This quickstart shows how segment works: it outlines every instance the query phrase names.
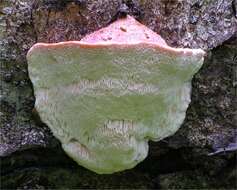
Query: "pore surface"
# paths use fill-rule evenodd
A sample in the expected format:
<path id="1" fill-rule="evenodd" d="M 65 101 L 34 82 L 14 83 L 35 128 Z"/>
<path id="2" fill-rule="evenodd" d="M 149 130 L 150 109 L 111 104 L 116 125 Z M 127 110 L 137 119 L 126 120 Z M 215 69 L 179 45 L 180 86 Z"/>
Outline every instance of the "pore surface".
<path id="1" fill-rule="evenodd" d="M 146 44 L 135 45 L 130 47 L 116 46 L 105 46 L 97 48 L 73 42 L 68 45 L 39 45 L 32 50 L 28 57 L 30 77 L 33 83 L 36 100 L 35 106 L 41 118 L 51 129 L 56 137 L 60 140 L 65 151 L 77 162 L 85 167 L 98 173 L 111 173 L 133 167 L 147 156 L 149 139 L 157 141 L 175 133 L 183 122 L 186 110 L 190 101 L 191 79 L 201 66 L 203 59 L 198 52 L 186 55 L 184 50 L 178 54 L 167 52 Z"/>

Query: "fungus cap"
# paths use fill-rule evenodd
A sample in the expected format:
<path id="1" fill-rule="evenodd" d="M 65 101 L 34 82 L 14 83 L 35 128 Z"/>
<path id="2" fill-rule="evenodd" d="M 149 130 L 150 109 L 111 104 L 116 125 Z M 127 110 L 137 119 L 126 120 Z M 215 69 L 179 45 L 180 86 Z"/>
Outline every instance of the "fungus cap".
<path id="1" fill-rule="evenodd" d="M 29 51 L 27 56 L 29 75 L 33 85 L 36 99 L 35 106 L 42 121 L 48 125 L 54 134 L 61 142 L 64 151 L 79 164 L 98 173 L 111 173 L 131 168 L 146 158 L 148 151 L 148 140 L 158 141 L 175 133 L 181 125 L 185 117 L 185 113 L 190 101 L 191 79 L 201 66 L 203 62 L 204 51 L 200 49 L 186 49 L 169 47 L 161 37 L 131 17 L 127 16 L 85 37 L 80 41 L 72 41 L 48 44 L 42 43 L 35 44 Z"/>

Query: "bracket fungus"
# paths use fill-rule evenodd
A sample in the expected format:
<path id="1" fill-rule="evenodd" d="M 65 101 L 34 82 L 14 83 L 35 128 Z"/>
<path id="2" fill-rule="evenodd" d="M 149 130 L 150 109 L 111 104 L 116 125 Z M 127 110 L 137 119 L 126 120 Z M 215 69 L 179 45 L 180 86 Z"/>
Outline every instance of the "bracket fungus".
<path id="1" fill-rule="evenodd" d="M 148 140 L 158 141 L 175 133 L 181 125 L 185 117 L 186 110 L 190 102 L 191 80 L 194 74 L 199 70 L 202 65 L 205 52 L 200 49 L 186 49 L 169 47 L 163 39 L 157 34 L 128 15 L 127 17 L 118 20 L 106 27 L 86 36 L 80 41 L 70 41 L 50 44 L 36 43 L 27 54 L 29 75 L 33 85 L 36 99 L 35 106 L 42 121 L 48 125 L 54 134 L 61 142 L 65 152 L 79 164 L 97 173 L 111 173 L 132 168 L 147 157 L 148 149 Z"/>

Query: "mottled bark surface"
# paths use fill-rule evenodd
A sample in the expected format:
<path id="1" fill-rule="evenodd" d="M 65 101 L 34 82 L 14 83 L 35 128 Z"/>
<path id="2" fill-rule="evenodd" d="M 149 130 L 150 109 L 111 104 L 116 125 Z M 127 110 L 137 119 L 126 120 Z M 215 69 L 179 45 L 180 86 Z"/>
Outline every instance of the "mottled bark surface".
<path id="1" fill-rule="evenodd" d="M 236 188 L 236 165 L 237 129 L 236 104 L 237 36 L 237 0 L 163 0 L 159 1 L 143 0 L 73 0 L 68 1 L 58 0 L 2 0 L 0 4 L 0 58 L 1 68 L 0 73 L 1 79 L 0 92 L 1 110 L 0 132 L 1 184 L 2 188 L 36 188 L 40 189 L 47 188 L 165 188 Z M 61 149 L 60 144 L 52 135 L 48 127 L 43 124 L 32 111 L 34 103 L 33 91 L 27 72 L 26 52 L 35 42 L 56 42 L 68 40 L 79 40 L 87 34 L 107 25 L 124 14 L 130 14 L 162 36 L 168 44 L 177 47 L 203 48 L 208 52 L 204 65 L 193 80 L 192 102 L 189 107 L 184 124 L 175 135 L 161 142 L 151 143 L 149 157 L 134 169 L 116 174 L 110 175 L 97 175 L 75 164 Z"/>

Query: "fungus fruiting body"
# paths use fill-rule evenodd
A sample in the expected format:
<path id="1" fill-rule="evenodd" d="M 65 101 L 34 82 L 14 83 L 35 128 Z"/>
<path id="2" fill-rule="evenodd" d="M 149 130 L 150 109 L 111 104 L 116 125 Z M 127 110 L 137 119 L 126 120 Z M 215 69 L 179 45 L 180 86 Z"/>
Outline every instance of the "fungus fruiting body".
<path id="1" fill-rule="evenodd" d="M 34 45 L 27 54 L 29 75 L 32 81 L 36 98 L 35 107 L 42 121 L 48 125 L 54 134 L 61 142 L 64 151 L 79 164 L 98 173 L 111 173 L 131 168 L 140 162 L 148 155 L 148 140 L 158 141 L 175 133 L 182 123 L 185 117 L 185 113 L 190 101 L 191 81 L 192 77 L 199 69 L 203 62 L 204 51 L 197 49 L 185 49 L 169 47 L 161 37 L 128 15 L 127 17 L 119 20 L 87 36 L 80 41 L 72 41 L 49 44 L 39 43 Z"/>

